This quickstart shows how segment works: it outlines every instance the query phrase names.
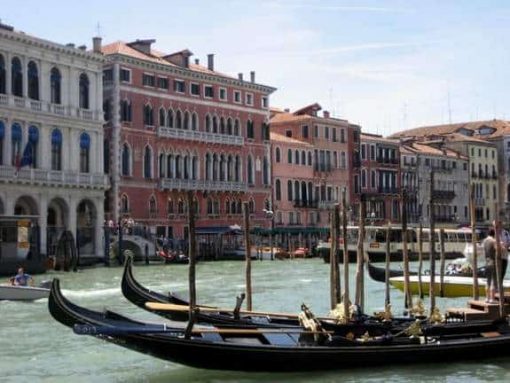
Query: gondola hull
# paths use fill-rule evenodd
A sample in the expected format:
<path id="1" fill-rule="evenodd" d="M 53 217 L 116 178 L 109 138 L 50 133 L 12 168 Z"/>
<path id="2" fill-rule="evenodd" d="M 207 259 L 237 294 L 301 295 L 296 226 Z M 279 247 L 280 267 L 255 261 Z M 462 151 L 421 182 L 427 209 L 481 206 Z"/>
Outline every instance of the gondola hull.
<path id="1" fill-rule="evenodd" d="M 95 336 L 117 345 L 166 360 L 193 367 L 210 369 L 252 371 L 306 371 L 344 369 L 380 365 L 389 365 L 428 362 L 451 362 L 455 360 L 480 359 L 510 355 L 510 335 L 507 323 L 493 325 L 491 336 L 484 336 L 483 332 L 455 336 L 451 334 L 447 337 L 428 337 L 423 343 L 406 337 L 390 339 L 386 344 L 354 341 L 335 343 L 335 334 L 332 339 L 321 344 L 310 340 L 304 341 L 298 335 L 282 329 L 279 333 L 271 333 L 270 329 L 263 329 L 255 333 L 240 333 L 236 335 L 225 335 L 220 332 L 208 332 L 199 328 L 188 337 L 184 337 L 182 329 L 172 328 L 158 333 L 154 325 L 132 320 L 113 313 L 101 313 L 82 308 L 68 301 L 61 293 L 58 280 L 54 280 L 48 302 L 50 313 L 58 321 L 69 327 L 82 324 L 117 330 L 116 336 L 98 332 Z"/>

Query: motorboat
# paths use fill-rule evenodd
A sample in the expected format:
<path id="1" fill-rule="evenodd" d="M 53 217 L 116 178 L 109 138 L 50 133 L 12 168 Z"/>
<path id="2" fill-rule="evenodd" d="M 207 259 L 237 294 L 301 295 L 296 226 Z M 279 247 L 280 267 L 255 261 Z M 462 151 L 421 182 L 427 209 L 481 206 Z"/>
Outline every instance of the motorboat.
<path id="1" fill-rule="evenodd" d="M 5 285 L 0 285 L 0 300 L 25 301 L 31 301 L 49 297 L 50 290 L 48 288 L 40 287 L 27 286 Z"/>

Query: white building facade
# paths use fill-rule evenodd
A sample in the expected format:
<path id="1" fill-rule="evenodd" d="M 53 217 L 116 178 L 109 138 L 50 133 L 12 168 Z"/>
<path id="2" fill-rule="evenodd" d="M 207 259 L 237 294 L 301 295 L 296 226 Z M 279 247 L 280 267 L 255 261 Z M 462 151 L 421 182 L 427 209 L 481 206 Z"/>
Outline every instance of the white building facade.
<path id="1" fill-rule="evenodd" d="M 103 152 L 102 72 L 104 58 L 98 54 L 86 52 L 84 47 L 64 46 L 24 34 L 4 25 L 0 25 L 0 215 L 35 215 L 39 217 L 41 254 L 54 254 L 56 241 L 64 230 L 70 230 L 78 240 L 78 248 L 82 257 L 103 257 L 104 193 L 108 186 L 107 178 L 104 173 Z"/>

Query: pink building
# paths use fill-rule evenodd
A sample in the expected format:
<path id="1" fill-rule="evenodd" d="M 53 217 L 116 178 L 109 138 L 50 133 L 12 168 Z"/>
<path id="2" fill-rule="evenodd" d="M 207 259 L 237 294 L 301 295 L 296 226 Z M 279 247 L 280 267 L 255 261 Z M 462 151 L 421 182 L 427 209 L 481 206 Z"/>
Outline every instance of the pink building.
<path id="1" fill-rule="evenodd" d="M 329 214 L 333 206 L 341 201 L 342 189 L 346 188 L 348 201 L 352 203 L 355 198 L 353 185 L 357 172 L 354 167 L 357 148 L 354 143 L 359 141 L 359 127 L 341 119 L 333 118 L 325 110 L 322 117 L 317 114 L 322 108 L 317 104 L 313 104 L 291 113 L 287 111 L 274 111 L 271 121 L 271 136 L 273 175 L 273 196 L 276 228 L 281 227 L 291 234 L 302 232 L 307 233 L 327 232 L 329 228 Z"/>
<path id="2" fill-rule="evenodd" d="M 207 66 L 200 65 L 198 59 L 191 62 L 192 52 L 185 50 L 168 54 L 153 50 L 152 45 L 155 40 L 137 40 L 130 43 L 116 42 L 100 48 L 108 61 L 104 69 L 105 112 L 107 123 L 105 129 L 105 144 L 112 185 L 107 199 L 106 214 L 113 219 L 130 218 L 159 235 L 182 239 L 187 237 L 187 191 L 193 191 L 196 205 L 197 227 L 218 228 L 236 224 L 242 226 L 242 202 L 249 201 L 253 225 L 266 227 L 270 225 L 262 209 L 269 205 L 270 195 L 269 95 L 276 89 L 256 83 L 254 71 L 246 81 L 241 74 L 236 78 L 218 72 L 214 65 L 214 55 L 207 55 Z"/>

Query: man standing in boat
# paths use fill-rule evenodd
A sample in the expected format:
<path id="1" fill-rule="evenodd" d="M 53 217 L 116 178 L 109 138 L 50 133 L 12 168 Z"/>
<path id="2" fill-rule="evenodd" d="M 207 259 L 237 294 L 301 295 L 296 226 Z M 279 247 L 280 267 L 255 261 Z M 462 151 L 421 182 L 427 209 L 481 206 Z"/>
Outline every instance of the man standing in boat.
<path id="1" fill-rule="evenodd" d="M 487 277 L 486 286 L 486 302 L 491 303 L 495 302 L 496 269 L 495 271 L 496 248 L 495 231 L 492 227 L 489 231 L 488 236 L 484 240 L 482 245 L 484 250 L 485 257 L 486 263 L 486 279 Z"/>
<path id="2" fill-rule="evenodd" d="M 501 254 L 501 279 L 503 280 L 505 276 L 507 268 L 508 262 L 508 251 L 510 247 L 510 233 L 505 229 L 503 229 L 501 221 L 493 221 L 493 225 L 494 229 L 498 231 L 502 249 Z"/>
<path id="3" fill-rule="evenodd" d="M 17 286 L 28 286 L 29 280 L 31 285 L 33 285 L 33 281 L 34 281 L 31 275 L 25 273 L 23 267 L 20 267 L 16 275 L 9 280 L 11 280 L 11 284 Z"/>

